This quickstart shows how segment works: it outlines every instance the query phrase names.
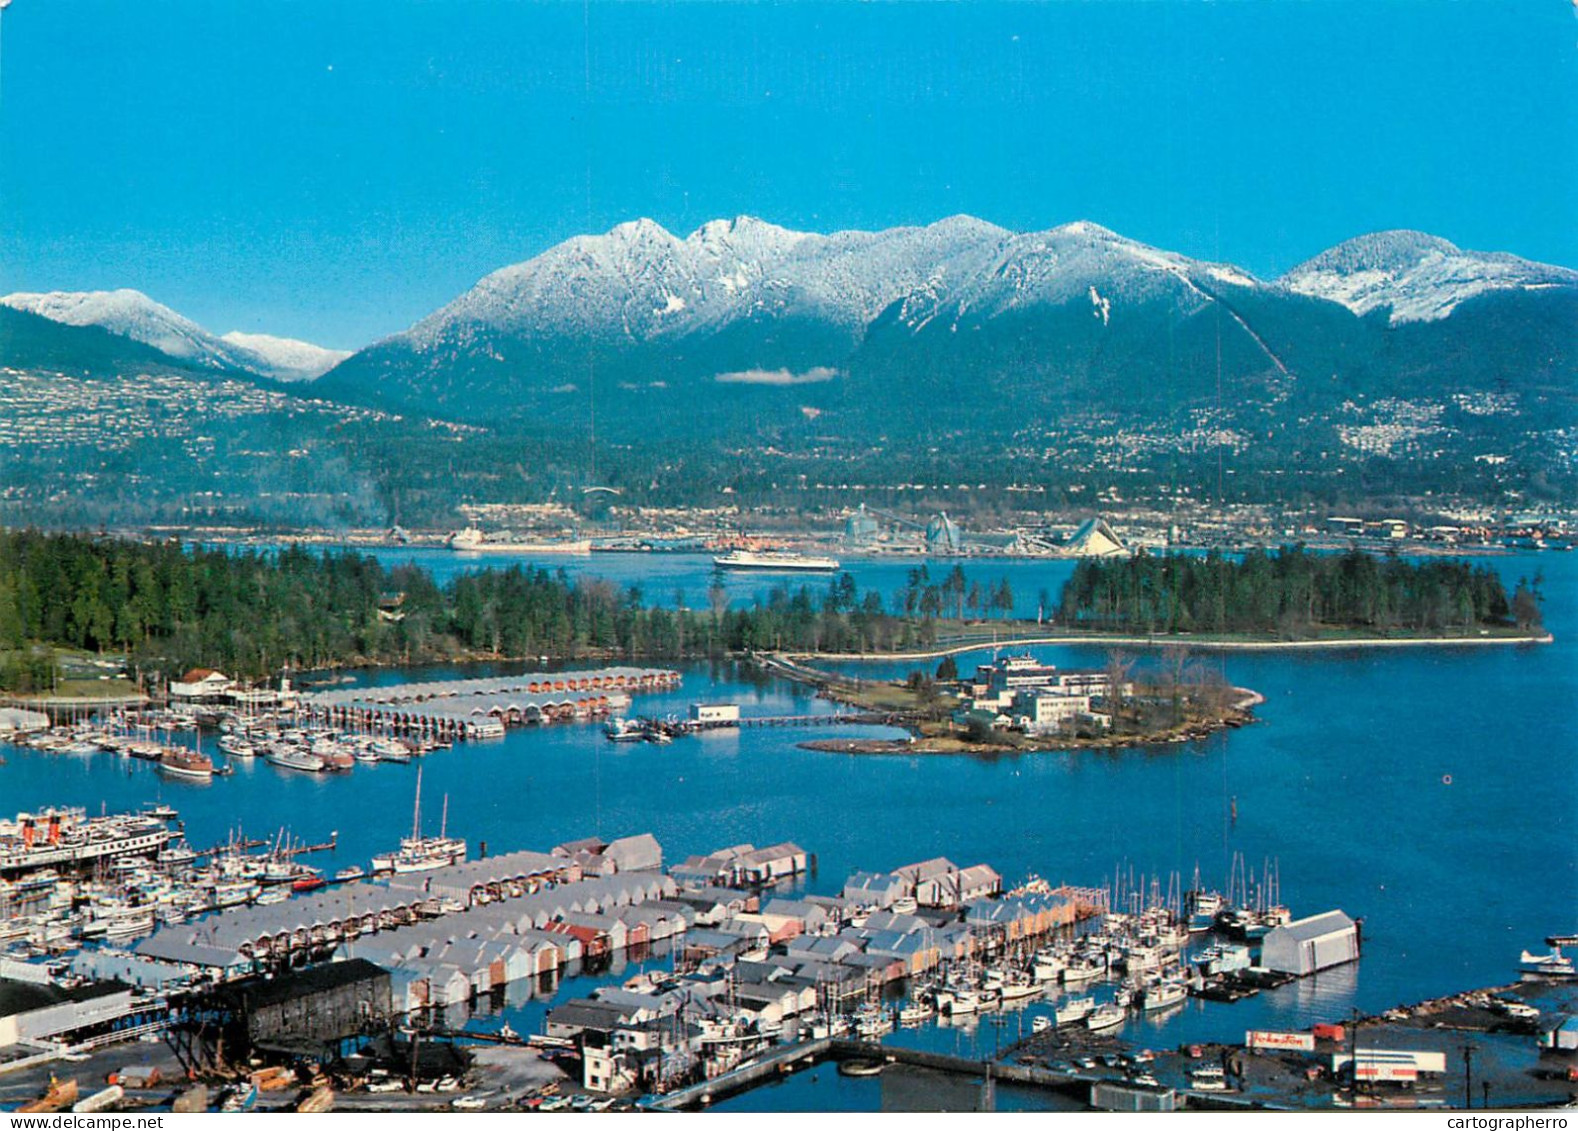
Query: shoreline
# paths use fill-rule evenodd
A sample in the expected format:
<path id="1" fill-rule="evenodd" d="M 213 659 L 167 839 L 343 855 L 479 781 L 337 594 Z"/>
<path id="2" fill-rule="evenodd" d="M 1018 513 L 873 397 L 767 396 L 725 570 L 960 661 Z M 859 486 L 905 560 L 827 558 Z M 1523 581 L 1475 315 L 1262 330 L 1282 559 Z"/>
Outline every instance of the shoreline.
<path id="1" fill-rule="evenodd" d="M 924 651 L 868 653 L 822 653 L 784 652 L 788 659 L 848 662 L 876 662 L 886 660 L 925 660 L 991 649 L 1036 646 L 1114 646 L 1160 648 L 1179 646 L 1189 649 L 1221 651 L 1294 650 L 1336 649 L 1341 648 L 1499 646 L 1554 643 L 1554 635 L 1548 632 L 1540 636 L 1448 637 L 1323 639 L 1286 641 L 1268 640 L 1213 640 L 1171 636 L 1117 635 L 1090 636 L 1077 634 L 1020 636 L 981 641 Z"/>

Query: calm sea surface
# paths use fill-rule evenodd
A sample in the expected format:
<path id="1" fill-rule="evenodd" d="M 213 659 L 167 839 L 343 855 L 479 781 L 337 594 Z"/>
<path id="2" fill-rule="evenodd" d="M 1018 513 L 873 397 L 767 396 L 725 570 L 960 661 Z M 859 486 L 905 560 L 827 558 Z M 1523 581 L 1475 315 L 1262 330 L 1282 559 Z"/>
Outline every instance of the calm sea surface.
<path id="1" fill-rule="evenodd" d="M 797 840 L 818 858 L 809 890 L 834 892 L 853 869 L 886 869 L 941 853 L 960 863 L 990 862 L 1012 883 L 1031 871 L 1055 881 L 1100 885 L 1116 874 L 1192 876 L 1222 888 L 1235 851 L 1256 870 L 1275 860 L 1285 901 L 1300 915 L 1339 907 L 1364 921 L 1363 961 L 1233 1006 L 1192 1002 L 1173 1018 L 1132 1022 L 1127 1037 L 1157 1045 L 1196 1039 L 1241 1039 L 1246 1027 L 1288 1028 L 1513 978 L 1520 949 L 1578 925 L 1578 720 L 1578 554 L 1485 558 L 1512 583 L 1541 569 L 1553 646 L 1215 653 L 1206 659 L 1235 683 L 1266 694 L 1258 725 L 1188 746 L 1107 754 L 1038 754 L 994 758 L 830 755 L 797 749 L 796 741 L 864 730 L 720 732 L 663 746 L 608 744 L 588 725 L 512 731 L 506 739 L 439 752 L 425 759 L 423 827 L 435 830 L 447 795 L 449 830 L 493 851 L 547 847 L 573 837 L 653 831 L 671 861 L 738 841 Z M 179 807 L 194 845 L 216 844 L 234 828 L 269 837 L 282 827 L 311 842 L 338 830 L 340 849 L 309 860 L 333 870 L 390 847 L 411 827 L 415 766 L 380 765 L 325 779 L 250 764 L 207 786 L 176 782 L 110 755 L 70 757 L 0 747 L 0 808 L 8 812 L 52 803 L 127 808 L 160 799 Z M 679 690 L 636 700 L 634 714 L 668 713 L 702 700 L 738 701 L 747 715 L 827 710 L 800 687 L 755 681 L 734 666 L 691 665 Z M 711 569 L 704 555 L 601 555 L 562 564 L 642 589 L 649 599 L 703 606 Z M 827 1071 L 757 1095 L 776 1107 L 874 1106 L 876 1095 Z M 1009 1042 L 1042 1005 L 967 1029 L 927 1027 L 892 1039 L 966 1053 Z M 1041 588 L 1056 596 L 1068 563 L 967 563 L 983 582 L 1009 576 L 1020 615 L 1033 615 Z M 586 992 L 598 979 L 570 978 L 544 996 L 518 986 L 482 1025 L 536 1025 L 550 1000 Z M 915 562 L 847 562 L 861 586 L 897 590 Z M 443 551 L 386 551 L 386 563 L 415 559 L 440 572 L 479 564 Z M 1037 653 L 1060 666 L 1099 666 L 1099 648 L 1046 648 Z M 751 576 L 729 580 L 732 598 L 747 602 L 774 582 Z M 867 664 L 872 675 L 904 674 L 914 664 Z M 362 677 L 382 683 L 417 674 L 380 671 Z"/>

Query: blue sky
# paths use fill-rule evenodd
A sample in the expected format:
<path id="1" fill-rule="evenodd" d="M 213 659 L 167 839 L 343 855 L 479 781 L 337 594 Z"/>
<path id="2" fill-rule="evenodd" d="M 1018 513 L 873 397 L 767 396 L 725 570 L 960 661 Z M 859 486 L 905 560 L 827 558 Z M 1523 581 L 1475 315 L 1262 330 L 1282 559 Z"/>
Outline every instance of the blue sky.
<path id="1" fill-rule="evenodd" d="M 1274 275 L 1345 237 L 1392 226 L 1425 229 L 1467 246 L 1578 266 L 1578 11 L 1569 0 L 1463 3 L 1325 0 L 1321 2 L 849 3 L 535 3 L 458 0 L 16 0 L 4 15 L 0 100 L 0 291 L 135 286 L 211 328 L 282 333 L 349 349 L 406 326 L 499 266 L 527 258 L 564 237 L 645 214 L 682 234 L 710 218 L 746 213 L 809 230 L 922 223 L 962 211 L 1020 230 L 1088 218 L 1150 243 Z"/>

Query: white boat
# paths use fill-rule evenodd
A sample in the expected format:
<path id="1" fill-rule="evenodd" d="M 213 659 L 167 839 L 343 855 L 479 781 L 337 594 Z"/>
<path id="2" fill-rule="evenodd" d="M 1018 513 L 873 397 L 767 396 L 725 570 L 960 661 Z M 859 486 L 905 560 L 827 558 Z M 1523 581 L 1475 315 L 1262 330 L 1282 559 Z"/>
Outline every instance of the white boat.
<path id="1" fill-rule="evenodd" d="M 1032 1022 L 1032 1033 L 1042 1033 L 1050 1030 L 1055 1024 L 1052 1018 L 1046 1015 L 1037 1015 Z"/>
<path id="2" fill-rule="evenodd" d="M 1055 1012 L 1058 1026 L 1073 1024 L 1083 1021 L 1095 1010 L 1096 1004 L 1094 998 L 1088 997 L 1067 999 L 1064 1004 L 1058 1007 Z"/>
<path id="3" fill-rule="evenodd" d="M 293 746 L 277 745 L 269 748 L 265 756 L 265 761 L 277 767 L 308 772 L 324 772 L 327 768 L 327 763 L 320 756 Z"/>
<path id="4" fill-rule="evenodd" d="M 713 559 L 714 566 L 728 570 L 771 572 L 833 572 L 840 568 L 839 561 L 830 557 L 805 555 L 789 552 L 749 551 L 740 550 Z"/>
<path id="5" fill-rule="evenodd" d="M 1103 966 L 1091 964 L 1067 965 L 1062 972 L 1062 983 L 1069 986 L 1083 985 L 1091 981 L 1097 980 L 1104 976 L 1106 971 Z"/>
<path id="6" fill-rule="evenodd" d="M 392 872 L 399 874 L 427 871 L 463 862 L 468 854 L 465 840 L 447 837 L 447 796 L 444 805 L 444 813 L 440 835 L 425 837 L 420 834 L 420 810 L 422 773 L 419 767 L 415 792 L 412 835 L 401 839 L 400 848 L 395 852 L 372 857 L 372 868 L 375 873 Z"/>
<path id="7" fill-rule="evenodd" d="M 612 742 L 638 742 L 644 739 L 645 735 L 641 727 L 624 718 L 611 718 L 604 728 L 605 737 Z"/>
<path id="8" fill-rule="evenodd" d="M 1176 982 L 1162 982 L 1146 987 L 1140 997 L 1140 1008 L 1148 1012 L 1165 1009 L 1183 1002 L 1187 997 L 1187 989 L 1184 984 Z"/>
<path id="9" fill-rule="evenodd" d="M 1120 1026 L 1124 1023 L 1127 1017 L 1127 1010 L 1115 1004 L 1104 1004 L 1093 1011 L 1086 1017 L 1086 1028 L 1091 1031 L 1102 1031 Z"/>
<path id="10" fill-rule="evenodd" d="M 250 758 L 255 756 L 257 750 L 249 741 L 231 734 L 224 734 L 217 741 L 218 748 L 231 757 L 242 758 Z"/>
<path id="11" fill-rule="evenodd" d="M 935 1010 L 929 1005 L 923 1002 L 916 1002 L 906 1006 L 900 1010 L 899 1017 L 900 1023 L 906 1025 L 920 1024 L 934 1016 Z"/>
<path id="12" fill-rule="evenodd" d="M 590 555 L 591 551 L 591 539 L 536 541 L 521 541 L 508 536 L 489 540 L 478 528 L 467 528 L 452 535 L 448 541 L 449 548 L 461 552 L 511 553 L 526 554 Z"/>
<path id="13" fill-rule="evenodd" d="M 947 987 L 938 994 L 939 1008 L 950 1015 L 972 1014 L 978 1011 L 981 1005 L 980 995 L 973 989 L 961 987 Z"/>
<path id="14" fill-rule="evenodd" d="M 1060 956 L 1037 954 L 1032 963 L 1031 972 L 1032 978 L 1038 982 L 1055 982 L 1060 978 L 1065 968 L 1065 962 Z"/>
<path id="15" fill-rule="evenodd" d="M 1037 985 L 1016 978 L 1005 982 L 1000 988 L 1001 999 L 1006 1002 L 1022 1000 L 1038 995 L 1041 989 Z"/>
<path id="16" fill-rule="evenodd" d="M 1520 970 L 1524 974 L 1540 977 L 1571 978 L 1575 976 L 1575 967 L 1573 959 L 1562 954 L 1560 947 L 1554 947 L 1548 955 L 1537 955 L 1525 950 L 1521 953 Z"/>
<path id="17" fill-rule="evenodd" d="M 1190 916 L 1188 922 L 1189 933 L 1202 933 L 1211 931 L 1224 904 L 1223 898 L 1219 893 L 1197 889 L 1189 894 Z"/>

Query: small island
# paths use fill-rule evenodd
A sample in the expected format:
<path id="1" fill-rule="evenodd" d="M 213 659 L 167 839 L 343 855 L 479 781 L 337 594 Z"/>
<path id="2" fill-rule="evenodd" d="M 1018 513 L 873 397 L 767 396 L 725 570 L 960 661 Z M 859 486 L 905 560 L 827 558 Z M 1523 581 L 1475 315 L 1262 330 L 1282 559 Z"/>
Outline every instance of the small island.
<path id="1" fill-rule="evenodd" d="M 854 676 L 817 669 L 784 656 L 763 657 L 763 664 L 782 676 L 816 686 L 820 695 L 912 732 L 900 739 L 818 739 L 799 744 L 806 749 L 855 754 L 974 754 L 1116 748 L 1183 743 L 1253 722 L 1253 708 L 1264 700 L 1257 692 L 1231 686 L 1211 664 L 1196 660 L 1187 649 L 1171 646 L 1145 666 L 1123 653 L 1112 651 L 1101 669 L 1059 669 L 1026 652 L 999 657 L 962 676 L 952 656 L 945 656 L 933 675 L 916 669 L 903 681 L 867 681 Z"/>

